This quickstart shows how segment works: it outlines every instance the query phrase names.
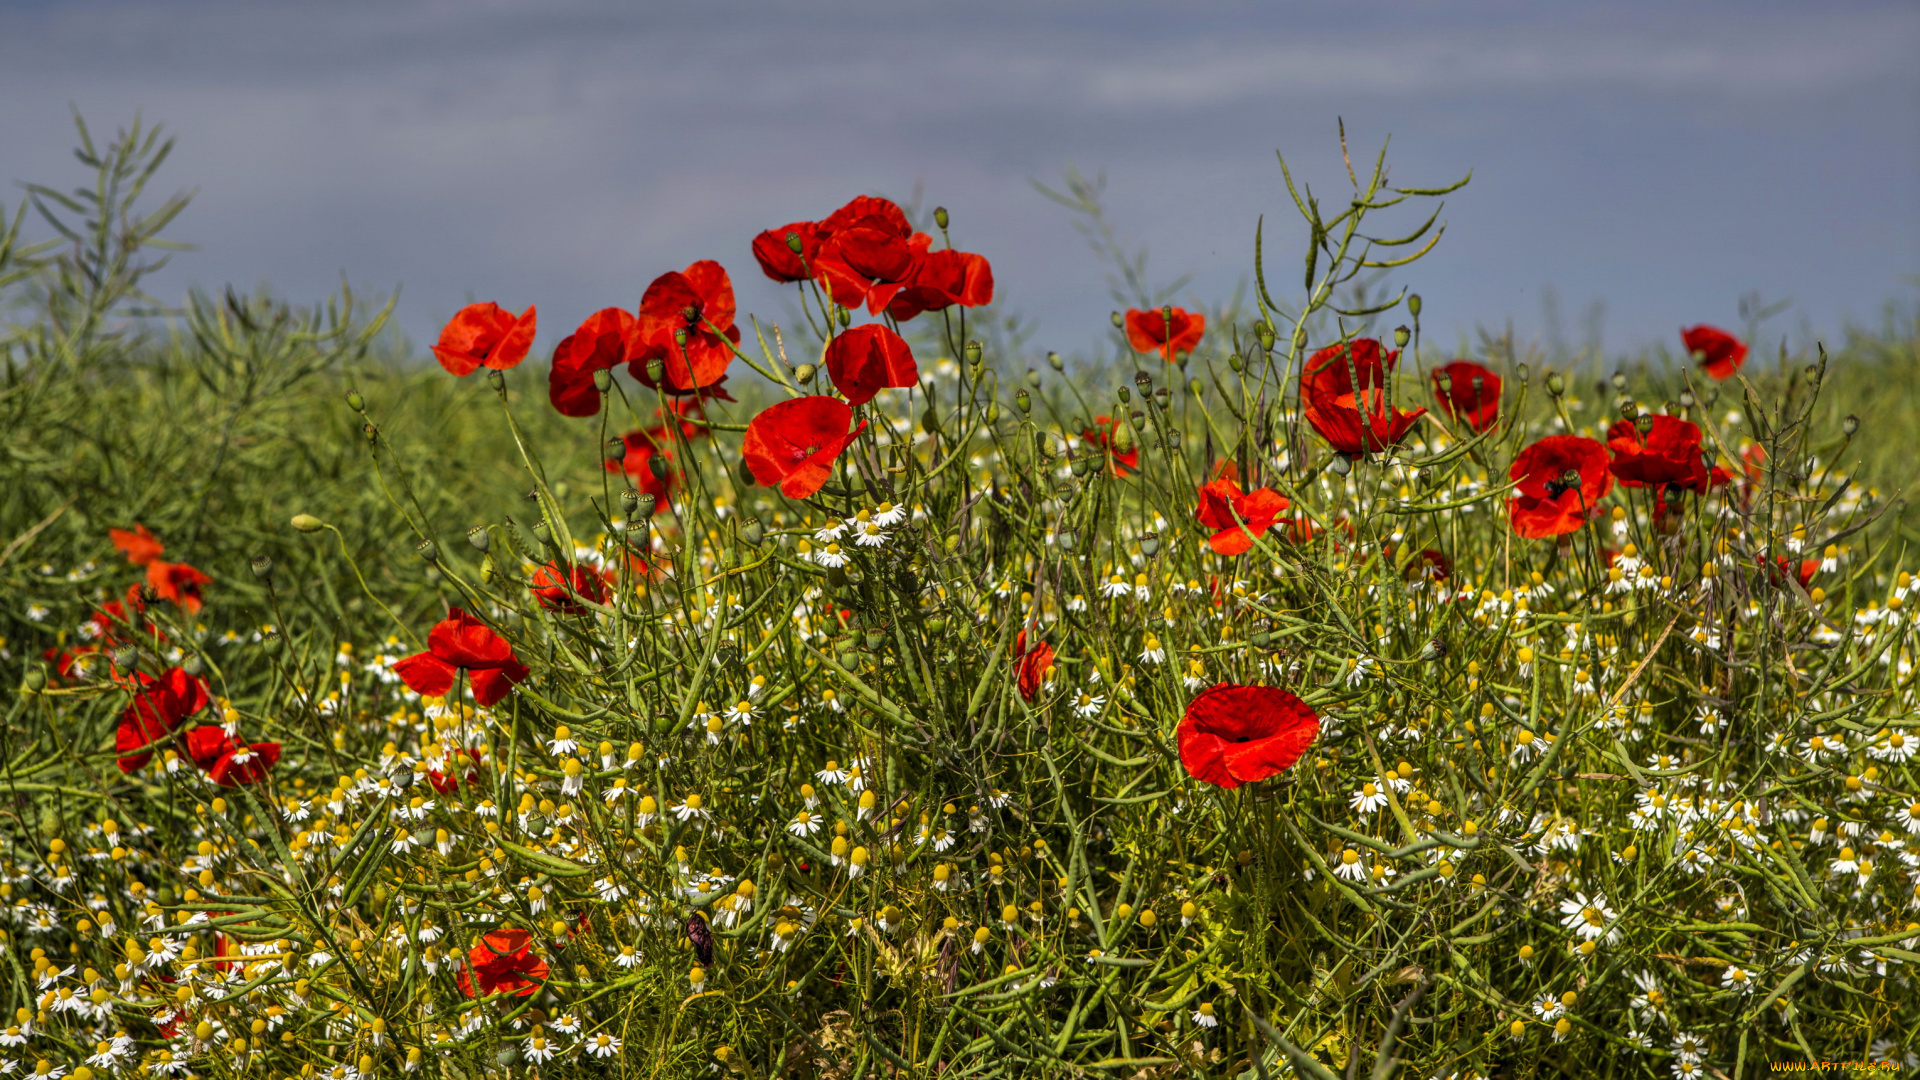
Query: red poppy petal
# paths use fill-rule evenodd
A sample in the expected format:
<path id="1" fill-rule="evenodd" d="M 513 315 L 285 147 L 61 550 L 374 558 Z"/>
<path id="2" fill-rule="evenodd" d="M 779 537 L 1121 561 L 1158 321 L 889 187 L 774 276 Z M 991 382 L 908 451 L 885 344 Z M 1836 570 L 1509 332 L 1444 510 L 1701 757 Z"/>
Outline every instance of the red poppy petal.
<path id="1" fill-rule="evenodd" d="M 394 664 L 394 670 L 403 680 L 409 688 L 424 696 L 443 697 L 452 689 L 456 668 L 428 651 L 401 659 Z"/>

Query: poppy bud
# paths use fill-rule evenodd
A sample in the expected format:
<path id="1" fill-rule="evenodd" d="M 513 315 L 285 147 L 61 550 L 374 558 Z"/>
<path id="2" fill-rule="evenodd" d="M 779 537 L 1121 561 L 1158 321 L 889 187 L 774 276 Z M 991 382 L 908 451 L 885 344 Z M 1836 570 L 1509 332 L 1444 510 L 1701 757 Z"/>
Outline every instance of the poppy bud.
<path id="1" fill-rule="evenodd" d="M 1124 404 L 1130 402 L 1130 391 L 1124 385 L 1117 388 L 1116 396 L 1118 401 Z"/>
<path id="2" fill-rule="evenodd" d="M 655 384 L 661 383 L 665 376 L 665 361 L 657 356 L 648 360 L 645 370 L 649 381 Z"/>
<path id="3" fill-rule="evenodd" d="M 1157 533 L 1151 531 L 1140 535 L 1139 544 L 1142 554 L 1151 557 L 1157 553 L 1160 547 L 1160 538 Z"/>
<path id="4" fill-rule="evenodd" d="M 1124 421 L 1116 424 L 1113 430 L 1111 442 L 1115 451 L 1122 454 L 1129 453 L 1134 449 L 1136 442 L 1131 424 Z"/>
<path id="5" fill-rule="evenodd" d="M 965 346 L 965 356 L 967 363 L 970 367 L 977 367 L 982 363 L 983 355 L 983 348 L 979 340 L 969 340 Z"/>
<path id="6" fill-rule="evenodd" d="M 490 549 L 490 535 L 484 525 L 471 528 L 467 534 L 468 541 L 476 550 L 484 554 Z"/>
<path id="7" fill-rule="evenodd" d="M 746 488 L 754 486 L 756 481 L 747 462 L 743 456 L 736 469 L 736 481 L 741 487 Z"/>
<path id="8" fill-rule="evenodd" d="M 657 508 L 657 499 L 652 493 L 643 493 L 638 496 L 634 509 L 629 512 L 629 517 L 631 521 L 645 522 L 651 519 Z"/>
<path id="9" fill-rule="evenodd" d="M 346 400 L 350 408 L 359 413 L 364 412 L 365 404 L 363 397 L 356 389 L 350 389 L 346 396 Z"/>
<path id="10" fill-rule="evenodd" d="M 613 377 L 611 369 L 603 368 L 595 370 L 593 377 L 596 390 L 603 395 L 609 393 L 613 386 Z"/>
<path id="11" fill-rule="evenodd" d="M 111 655 L 114 666 L 123 671 L 133 671 L 137 666 L 139 657 L 137 648 L 130 644 L 117 647 Z"/>
<path id="12" fill-rule="evenodd" d="M 930 632 L 937 634 L 943 633 L 947 627 L 947 618 L 937 616 L 928 620 L 925 625 Z"/>
<path id="13" fill-rule="evenodd" d="M 378 440 L 378 430 L 373 423 L 368 423 L 363 426 L 363 433 L 371 444 L 377 444 Z"/>
<path id="14" fill-rule="evenodd" d="M 270 579 L 273 569 L 273 561 L 268 555 L 261 553 L 253 557 L 250 564 L 252 572 L 257 579 L 264 581 Z"/>
<path id="15" fill-rule="evenodd" d="M 850 309 L 843 307 L 836 307 L 836 316 L 840 326 L 844 329 L 850 326 L 851 316 Z"/>
<path id="16" fill-rule="evenodd" d="M 795 380 L 802 385 L 809 384 L 815 377 L 817 370 L 816 365 L 809 363 L 802 363 L 794 369 Z"/>
<path id="17" fill-rule="evenodd" d="M 1420 294 L 1411 294 L 1407 300 L 1408 309 L 1411 315 L 1417 320 L 1421 315 L 1423 303 Z"/>
<path id="18" fill-rule="evenodd" d="M 923 431 L 928 434 L 937 434 L 939 429 L 937 417 L 933 408 L 929 406 L 923 413 L 920 421 Z"/>
<path id="19" fill-rule="evenodd" d="M 1178 450 L 1181 445 L 1181 433 L 1177 430 L 1168 430 L 1166 437 L 1166 444 L 1169 449 L 1174 450 Z"/>
<path id="20" fill-rule="evenodd" d="M 289 523 L 298 531 L 309 534 L 320 531 L 325 527 L 321 520 L 311 515 L 302 513 L 294 516 Z"/>
<path id="21" fill-rule="evenodd" d="M 536 541 L 544 545 L 551 543 L 551 536 L 549 524 L 545 519 L 541 518 L 533 523 L 531 530 Z"/>
<path id="22" fill-rule="evenodd" d="M 437 548 L 433 540 L 427 539 L 420 542 L 417 549 L 423 560 L 429 563 L 436 563 L 438 555 Z"/>
<path id="23" fill-rule="evenodd" d="M 1050 351 L 1047 355 L 1047 361 L 1050 367 L 1057 372 L 1063 372 L 1064 368 L 1064 364 L 1063 360 L 1057 352 Z"/>
<path id="24" fill-rule="evenodd" d="M 29 668 L 23 677 L 22 684 L 22 689 L 29 694 L 35 694 L 44 689 L 47 683 L 47 677 L 45 671 L 38 667 Z"/>
<path id="25" fill-rule="evenodd" d="M 1445 372 L 1441 372 L 1438 377 L 1437 384 L 1440 391 L 1444 394 L 1449 394 L 1452 390 L 1452 383 L 1451 376 Z"/>
<path id="26" fill-rule="evenodd" d="M 1843 421 L 1843 433 L 1850 438 L 1859 430 L 1860 422 L 1857 416 L 1849 415 Z"/>
<path id="27" fill-rule="evenodd" d="M 1001 413 L 998 401 L 989 404 L 986 415 L 989 424 L 995 424 L 999 421 Z"/>
<path id="28" fill-rule="evenodd" d="M 1240 355 L 1236 352 L 1229 355 L 1227 363 L 1231 371 L 1238 373 L 1244 371 L 1244 363 Z"/>
<path id="29" fill-rule="evenodd" d="M 1187 393 L 1191 394 L 1195 397 L 1199 397 L 1202 389 L 1199 379 L 1187 379 Z M 1165 389 L 1165 386 L 1160 389 Z"/>
<path id="30" fill-rule="evenodd" d="M 497 566 L 491 555 L 487 555 L 482 558 L 481 577 L 483 583 L 491 584 L 498 578 L 498 571 Z"/>
<path id="31" fill-rule="evenodd" d="M 950 221 L 949 211 L 943 206 L 937 206 L 934 210 L 933 214 L 935 222 L 938 228 L 945 230 L 949 227 Z"/>
<path id="32" fill-rule="evenodd" d="M 746 543 L 752 546 L 758 546 L 764 538 L 765 534 L 764 524 L 756 517 L 748 519 L 741 527 L 739 535 Z"/>
<path id="33" fill-rule="evenodd" d="M 1550 372 L 1545 383 L 1550 394 L 1557 398 L 1564 394 L 1565 386 L 1563 377 L 1557 372 Z"/>
<path id="34" fill-rule="evenodd" d="M 505 379 L 504 372 L 498 369 L 489 369 L 488 374 L 489 383 L 496 392 L 504 392 L 505 388 Z"/>
<path id="35" fill-rule="evenodd" d="M 1610 379 L 1616 391 L 1624 392 L 1627 385 L 1627 378 L 1623 371 L 1617 370 Z"/>
<path id="36" fill-rule="evenodd" d="M 1028 392 L 1023 388 L 1016 392 L 1016 404 L 1023 415 L 1030 414 L 1031 408 L 1031 402 Z"/>
<path id="37" fill-rule="evenodd" d="M 654 455 L 649 458 L 648 465 L 649 470 L 655 479 L 665 479 L 668 472 L 668 463 L 663 455 Z"/>
<path id="38" fill-rule="evenodd" d="M 1397 348 L 1405 348 L 1411 339 L 1411 332 L 1408 327 L 1402 325 L 1395 328 L 1393 332 L 1393 338 Z"/>
<path id="39" fill-rule="evenodd" d="M 1040 385 L 1042 379 L 1036 369 L 1029 368 L 1026 375 L 1026 382 L 1029 387 L 1037 389 Z"/>
<path id="40" fill-rule="evenodd" d="M 1119 311 L 1112 311 L 1110 317 L 1112 324 L 1116 329 L 1124 328 L 1124 319 L 1122 315 Z"/>
<path id="41" fill-rule="evenodd" d="M 1263 351 L 1270 351 L 1273 347 L 1276 337 L 1273 326 L 1269 321 L 1261 320 L 1254 324 L 1254 333 Z"/>

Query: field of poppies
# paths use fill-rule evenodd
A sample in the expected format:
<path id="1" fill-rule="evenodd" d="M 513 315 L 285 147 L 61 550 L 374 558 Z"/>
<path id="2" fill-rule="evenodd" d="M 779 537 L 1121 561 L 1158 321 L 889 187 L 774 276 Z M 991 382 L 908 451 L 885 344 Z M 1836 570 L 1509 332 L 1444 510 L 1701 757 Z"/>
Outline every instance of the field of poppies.
<path id="1" fill-rule="evenodd" d="M 1251 306 L 1204 309 L 1149 295 L 1116 314 L 1107 358 L 1030 352 L 998 313 L 991 255 L 965 251 L 964 223 L 862 195 L 812 221 L 743 226 L 739 248 L 658 275 L 544 350 L 534 297 L 465 307 L 418 360 L 350 293 L 306 309 L 263 295 L 197 293 L 163 316 L 143 290 L 181 205 L 146 193 L 167 144 L 139 128 L 82 147 L 87 187 L 37 188 L 0 229 L 0 421 L 0 662 L 9 670 L 0 837 L 1 1076 L 349 1080 L 511 1077 L 1741 1077 L 1789 1060 L 1920 1063 L 1920 822 L 1908 509 L 1920 342 L 1911 314 L 1804 353 L 1761 346 L 1757 306 L 1630 362 L 1543 351 L 1503 336 L 1445 347 L 1423 340 L 1418 284 L 1450 187 L 1390 185 L 1383 156 L 1319 187 L 1276 176 L 1278 207 L 1306 222 L 1305 253 L 1251 237 Z M 794 305 L 771 319 L 736 311 L 733 279 L 752 272 L 792 286 Z"/>

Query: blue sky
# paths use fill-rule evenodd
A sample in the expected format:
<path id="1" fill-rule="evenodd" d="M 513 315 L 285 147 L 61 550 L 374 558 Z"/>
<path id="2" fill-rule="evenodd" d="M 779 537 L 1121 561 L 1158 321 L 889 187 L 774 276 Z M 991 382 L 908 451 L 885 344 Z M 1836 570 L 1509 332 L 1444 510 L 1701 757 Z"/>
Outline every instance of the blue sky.
<path id="1" fill-rule="evenodd" d="M 155 288 L 177 296 L 189 282 L 267 284 L 295 299 L 319 298 L 342 277 L 375 290 L 401 286 L 400 323 L 419 340 L 469 297 L 539 307 L 549 346 L 594 308 L 633 305 L 652 276 L 711 256 L 733 271 L 743 308 L 780 318 L 788 295 L 760 278 L 747 250 L 757 229 L 825 214 L 856 193 L 923 196 L 953 209 L 956 244 L 992 258 L 1003 300 L 1037 326 L 1034 347 L 1081 352 L 1106 338 L 1107 286 L 1067 214 L 1030 187 L 1071 165 L 1107 175 L 1110 212 L 1160 281 L 1194 274 L 1183 296 L 1219 302 L 1250 274 L 1254 220 L 1265 212 L 1279 261 L 1296 266 L 1299 238 L 1273 156 L 1278 148 L 1320 192 L 1338 191 L 1337 116 L 1359 149 L 1392 135 L 1397 180 L 1436 183 L 1474 169 L 1474 182 L 1447 202 L 1448 236 L 1407 282 L 1427 299 L 1427 323 L 1443 338 L 1512 320 L 1522 337 L 1549 333 L 1542 297 L 1557 295 L 1564 337 L 1578 341 L 1596 301 L 1609 350 L 1672 341 L 1683 323 L 1736 324 L 1742 292 L 1795 301 L 1774 331 L 1831 335 L 1848 318 L 1874 319 L 1883 300 L 1914 297 L 1920 243 L 1920 5 L 1897 3 L 1252 3 L 1001 3 L 710 2 L 682 7 L 593 1 L 318 4 L 183 1 L 0 4 L 0 180 L 74 183 L 69 106 L 109 129 L 141 112 L 179 137 L 167 182 L 200 192 L 175 232 L 196 244 Z"/>

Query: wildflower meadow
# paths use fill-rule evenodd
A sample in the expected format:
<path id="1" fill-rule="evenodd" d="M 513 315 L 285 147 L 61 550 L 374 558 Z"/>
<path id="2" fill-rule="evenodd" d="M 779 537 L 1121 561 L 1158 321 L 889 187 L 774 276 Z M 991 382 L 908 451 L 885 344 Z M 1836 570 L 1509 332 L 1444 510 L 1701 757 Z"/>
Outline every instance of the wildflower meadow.
<path id="1" fill-rule="evenodd" d="M 465 306 L 427 349 L 411 348 L 352 290 L 310 307 L 232 290 L 164 304 L 146 293 L 185 198 L 156 196 L 169 142 L 139 125 L 106 139 L 81 127 L 82 183 L 33 187 L 0 229 L 0 592 L 8 697 L 0 745 L 1 1075 L 47 1080 L 590 1077 L 1755 1077 L 1794 1060 L 1920 1065 L 1920 828 L 1911 448 L 1920 432 L 1920 337 L 1911 314 L 1804 349 L 1782 344 L 1758 302 L 1677 328 L 1667 348 L 1628 358 L 1554 353 L 1503 334 L 1445 344 L 1422 334 L 1420 282 L 1444 250 L 1444 203 L 1474 187 L 1353 150 L 1343 170 L 1310 179 L 1277 162 L 1270 215 L 1245 241 L 1246 295 L 1218 305 L 1151 291 L 1123 258 L 1107 354 L 1066 359 L 1026 340 L 960 216 L 861 194 L 804 222 L 741 222 L 738 246 L 685 266 L 645 265 L 649 284 L 560 335 L 527 296 Z M 743 274 L 789 284 L 787 309 L 750 314 L 734 301 Z M 1093 184 L 1054 193 L 1102 226 Z"/>

